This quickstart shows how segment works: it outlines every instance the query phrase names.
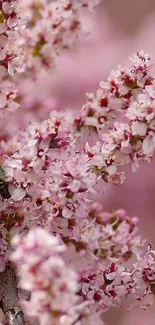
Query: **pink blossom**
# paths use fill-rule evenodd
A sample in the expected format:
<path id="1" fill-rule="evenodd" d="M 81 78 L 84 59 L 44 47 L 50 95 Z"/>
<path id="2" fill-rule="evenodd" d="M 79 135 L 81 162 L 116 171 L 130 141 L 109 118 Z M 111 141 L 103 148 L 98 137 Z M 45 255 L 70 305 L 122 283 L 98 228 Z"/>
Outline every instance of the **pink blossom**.
<path id="1" fill-rule="evenodd" d="M 22 289 L 31 291 L 31 296 L 30 301 L 22 303 L 27 314 L 32 316 L 36 316 L 40 319 L 42 324 L 49 324 L 50 321 L 54 324 L 62 324 L 62 315 L 70 316 L 73 322 L 76 315 L 76 309 L 74 312 L 74 306 L 78 300 L 76 294 L 78 287 L 77 282 L 78 278 L 75 272 L 66 266 L 60 254 L 66 248 L 61 244 L 59 244 L 58 239 L 52 236 L 40 228 L 33 230 L 23 239 L 19 239 L 19 237 L 14 237 L 13 244 L 16 249 L 11 258 L 17 265 L 20 278 L 20 285 Z"/>

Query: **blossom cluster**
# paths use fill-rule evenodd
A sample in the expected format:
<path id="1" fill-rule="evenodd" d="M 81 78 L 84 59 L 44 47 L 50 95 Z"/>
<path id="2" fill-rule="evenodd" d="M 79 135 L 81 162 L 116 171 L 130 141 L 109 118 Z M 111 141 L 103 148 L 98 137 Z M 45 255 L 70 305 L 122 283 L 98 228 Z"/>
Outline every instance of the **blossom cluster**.
<path id="1" fill-rule="evenodd" d="M 13 100 L 16 98 L 17 90 L 15 85 L 11 79 L 15 72 L 24 72 L 24 51 L 21 40 L 21 31 L 25 26 L 26 20 L 22 9 L 20 5 L 20 1 L 18 0 L 9 1 L 5 0 L 1 0 L 0 3 L 0 67 L 0 105 L 1 115 L 3 115 L 3 111 L 14 111 L 19 105 Z"/>
<path id="2" fill-rule="evenodd" d="M 95 94 L 91 93 L 86 95 L 88 98 L 86 103 L 75 120 L 76 125 L 78 130 L 84 127 L 95 129 L 99 134 L 102 133 L 105 127 L 111 125 L 112 121 L 121 114 L 121 121 L 126 113 L 126 111 L 131 105 L 132 107 L 132 102 L 137 100 L 138 96 L 142 93 L 148 92 L 149 94 L 153 93 L 153 89 L 154 80 L 153 75 L 150 68 L 152 64 L 149 55 L 142 51 L 130 57 L 131 64 L 127 67 L 123 67 L 119 66 L 117 70 L 112 70 L 106 82 L 101 80 L 100 87 Z"/>
<path id="3" fill-rule="evenodd" d="M 73 1 L 67 0 L 54 1 L 44 0 L 39 1 L 37 0 L 31 0 L 22 5 L 26 7 L 25 8 L 29 13 L 29 22 L 26 30 L 24 34 L 24 38 L 26 43 L 27 49 L 26 65 L 28 70 L 31 72 L 40 71 L 41 68 L 50 69 L 55 67 L 55 61 L 56 57 L 60 54 L 62 50 L 71 48 L 75 42 L 75 41 L 82 33 L 83 28 L 79 12 L 80 8 L 85 8 L 92 9 L 102 0 L 85 0 L 80 1 L 74 0 Z"/>
<path id="4" fill-rule="evenodd" d="M 76 273 L 66 265 L 61 256 L 61 255 L 65 248 L 66 247 L 59 243 L 57 238 L 47 233 L 44 229 L 39 228 L 30 231 L 26 238 L 20 239 L 17 237 L 14 238 L 13 243 L 17 247 L 12 256 L 12 261 L 17 263 L 20 280 L 19 284 L 22 289 L 29 291 L 31 295 L 29 300 L 24 302 L 25 309 L 28 315 L 39 318 L 42 324 L 51 324 L 55 325 L 72 324 L 70 320 L 78 318 L 78 313 L 74 307 L 78 300 L 76 293 L 78 291 L 78 287 L 77 283 L 78 277 Z"/>
<path id="5" fill-rule="evenodd" d="M 123 265 L 119 259 L 113 258 L 109 261 L 109 265 L 105 265 L 99 264 L 94 267 L 90 266 L 81 277 L 82 287 L 81 294 L 85 300 L 89 300 L 93 302 L 91 306 L 92 312 L 100 312 L 107 309 L 112 306 L 120 307 L 122 298 L 126 298 L 131 295 L 138 301 L 140 302 L 141 307 L 145 310 L 149 306 L 151 306 L 154 302 L 154 291 L 155 269 L 155 251 L 148 249 L 148 253 L 147 253 L 142 257 L 137 254 L 137 260 L 131 268 Z"/>
<path id="6" fill-rule="evenodd" d="M 106 182 L 116 184 L 124 182 L 124 176 L 123 172 L 117 172 L 117 167 L 126 164 L 130 162 L 134 172 L 138 168 L 139 162 L 145 160 L 150 161 L 153 155 L 155 144 L 154 132 L 155 114 L 154 79 L 151 75 L 149 67 L 151 63 L 149 57 L 141 52 L 132 58 L 134 64 L 131 71 L 129 68 L 128 74 L 120 69 L 114 73 L 112 73 L 113 79 L 112 81 L 108 82 L 108 90 L 110 98 L 108 101 L 114 100 L 115 102 L 114 106 L 118 115 L 122 110 L 123 112 L 118 120 L 108 127 L 106 126 L 100 130 L 98 128 L 98 120 L 94 117 L 89 117 L 90 121 L 93 121 L 93 127 L 99 131 L 99 140 L 95 145 L 91 147 L 87 143 L 85 149 L 89 157 L 92 157 L 92 163 L 97 170 L 101 173 L 103 178 Z M 113 108 L 107 104 L 107 108 L 99 107 L 99 111 L 103 110 L 103 114 L 107 115 Z M 110 84 L 114 82 L 116 83 L 115 88 Z M 125 84 L 130 77 L 130 83 Z M 98 105 L 96 111 L 98 115 Z M 105 87 L 105 83 L 101 84 Z"/>

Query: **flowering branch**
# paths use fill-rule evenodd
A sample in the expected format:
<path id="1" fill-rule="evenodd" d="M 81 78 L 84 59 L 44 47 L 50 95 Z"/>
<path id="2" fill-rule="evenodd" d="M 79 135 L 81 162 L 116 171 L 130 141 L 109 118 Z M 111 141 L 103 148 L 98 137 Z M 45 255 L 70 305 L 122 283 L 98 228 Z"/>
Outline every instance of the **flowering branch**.
<path id="1" fill-rule="evenodd" d="M 100 88 L 95 95 L 89 94 L 87 102 L 78 114 L 67 112 L 52 112 L 49 118 L 37 123 L 29 123 L 27 128 L 1 141 L 0 162 L 0 255 L 1 307 L 9 325 L 24 325 L 23 313 L 18 300 L 16 274 L 10 261 L 16 265 L 20 289 L 28 291 L 30 299 L 22 302 L 23 310 L 31 319 L 36 318 L 40 320 L 42 325 L 82 325 L 83 321 L 100 324 L 102 312 L 112 306 L 120 306 L 122 298 L 132 295 L 144 309 L 154 301 L 155 253 L 150 247 L 145 255 L 143 249 L 144 240 L 137 233 L 137 218 L 130 218 L 124 210 L 120 209 L 111 213 L 106 213 L 101 205 L 94 201 L 98 185 L 104 186 L 104 182 L 116 185 L 124 181 L 124 173 L 117 168 L 130 162 L 135 172 L 141 161 L 150 161 L 154 153 L 155 141 L 155 79 L 151 72 L 151 62 L 149 56 L 141 51 L 132 57 L 132 65 L 128 68 L 119 67 L 117 71 L 112 71 L 107 82 L 100 82 Z M 62 50 L 70 48 L 78 36 L 82 25 L 79 16 L 79 8 L 86 7 L 90 8 L 99 1 L 76 1 L 62 0 L 52 2 L 48 0 L 30 0 L 24 7 L 28 9 L 29 23 L 24 32 L 25 22 L 19 0 L 0 0 L 0 105 L 1 113 L 14 110 L 18 106 L 15 101 L 17 90 L 10 80 L 14 78 L 14 72 L 23 72 L 25 61 L 27 76 L 45 67 L 51 70 L 56 57 Z M 126 264 L 133 255 L 138 260 L 130 267 Z M 23 42 L 27 43 L 26 56 L 23 55 Z M 15 248 L 13 254 L 10 242 Z"/>

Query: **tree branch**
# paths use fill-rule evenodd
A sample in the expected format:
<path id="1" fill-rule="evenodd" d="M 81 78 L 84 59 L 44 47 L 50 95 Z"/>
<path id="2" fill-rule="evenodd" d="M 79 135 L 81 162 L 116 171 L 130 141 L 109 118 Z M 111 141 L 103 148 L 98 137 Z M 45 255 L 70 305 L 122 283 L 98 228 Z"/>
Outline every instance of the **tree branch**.
<path id="1" fill-rule="evenodd" d="M 1 291 L 1 298 L 0 307 L 5 315 L 6 319 L 8 325 L 24 325 L 24 315 L 21 307 L 19 303 L 18 297 L 17 282 L 15 271 L 10 265 L 6 265 L 4 272 L 0 273 Z"/>

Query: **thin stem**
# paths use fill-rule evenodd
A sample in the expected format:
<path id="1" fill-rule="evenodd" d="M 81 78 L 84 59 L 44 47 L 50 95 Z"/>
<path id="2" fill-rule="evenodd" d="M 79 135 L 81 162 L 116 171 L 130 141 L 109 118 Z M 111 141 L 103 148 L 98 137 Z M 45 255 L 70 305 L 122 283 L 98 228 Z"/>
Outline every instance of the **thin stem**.
<path id="1" fill-rule="evenodd" d="M 0 274 L 1 292 L 2 290 L 1 297 L 0 308 L 1 308 L 6 318 L 7 324 L 10 325 L 24 325 L 24 315 L 21 307 L 19 303 L 18 296 L 17 284 L 17 280 L 14 268 L 9 265 L 6 265 L 4 272 L 0 273 Z"/>

